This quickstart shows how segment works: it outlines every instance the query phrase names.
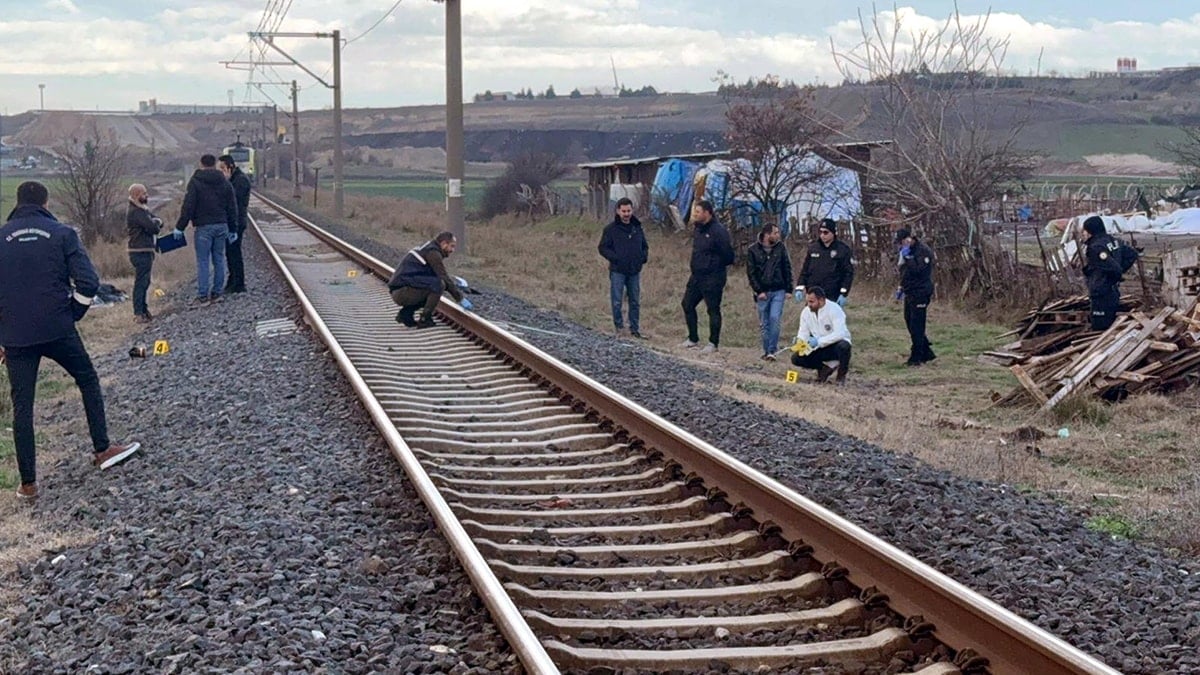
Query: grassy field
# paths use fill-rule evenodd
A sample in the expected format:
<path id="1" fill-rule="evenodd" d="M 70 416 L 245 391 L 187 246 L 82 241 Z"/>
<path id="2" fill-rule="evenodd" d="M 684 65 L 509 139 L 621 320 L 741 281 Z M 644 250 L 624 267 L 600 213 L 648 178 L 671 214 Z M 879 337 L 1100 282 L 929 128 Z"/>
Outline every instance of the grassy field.
<path id="1" fill-rule="evenodd" d="M 649 348 L 722 374 L 719 392 L 802 418 L 967 477 L 1002 482 L 1016 489 L 1063 499 L 1086 512 L 1090 526 L 1115 536 L 1142 537 L 1200 553 L 1200 527 L 1191 516 L 1200 503 L 1200 479 L 1184 449 L 1200 422 L 1200 396 L 1193 392 L 1171 397 L 1141 396 L 1117 406 L 1090 400 L 1070 401 L 1051 414 L 1040 414 L 1030 407 L 993 407 L 993 397 L 1019 386 L 1008 370 L 976 361 L 981 352 L 996 346 L 1008 326 L 979 321 L 973 313 L 936 299 L 930 310 L 929 334 L 939 358 L 929 366 L 912 370 L 903 365 L 909 347 L 900 306 L 892 301 L 893 279 L 857 281 L 847 310 L 856 351 L 847 387 L 817 386 L 806 371 L 795 385 L 786 382 L 787 364 L 759 361 L 758 326 L 742 266 L 732 267 L 723 305 L 724 323 L 721 351 L 707 358 L 677 347 L 686 334 L 679 304 L 686 276 L 690 242 L 685 234 L 649 229 L 650 261 L 642 278 L 642 326 Z M 531 224 L 523 218 L 504 218 L 470 226 L 470 253 L 453 261 L 454 272 L 492 285 L 604 333 L 612 333 L 605 266 L 595 250 L 602 224 L 562 217 Z M 403 250 L 442 228 L 443 214 L 435 205 L 400 205 L 389 198 L 354 196 L 352 225 L 365 234 Z M 784 313 L 784 341 L 795 333 L 800 306 L 789 300 Z M 1030 425 L 1047 436 L 1035 441 L 1020 441 L 1016 430 Z M 701 337 L 706 338 L 706 317 L 700 308 Z M 486 295 L 475 303 L 486 317 Z"/>
<path id="2" fill-rule="evenodd" d="M 1081 160 L 1084 156 L 1107 154 L 1140 154 L 1169 159 L 1169 154 L 1164 151 L 1162 146 L 1169 143 L 1186 141 L 1186 136 L 1178 127 L 1161 125 L 1079 124 L 1061 126 L 1058 147 L 1050 150 L 1055 159 Z"/>
<path id="3" fill-rule="evenodd" d="M 371 196 L 399 198 L 428 203 L 442 203 L 445 197 L 445 181 L 439 178 L 417 177 L 407 177 L 395 179 L 375 179 L 359 178 L 347 179 L 345 186 L 346 192 Z M 486 180 L 469 178 L 464 181 L 464 194 L 467 211 L 477 210 L 486 186 Z M 328 184 L 322 178 L 322 189 L 332 190 L 332 180 Z"/>

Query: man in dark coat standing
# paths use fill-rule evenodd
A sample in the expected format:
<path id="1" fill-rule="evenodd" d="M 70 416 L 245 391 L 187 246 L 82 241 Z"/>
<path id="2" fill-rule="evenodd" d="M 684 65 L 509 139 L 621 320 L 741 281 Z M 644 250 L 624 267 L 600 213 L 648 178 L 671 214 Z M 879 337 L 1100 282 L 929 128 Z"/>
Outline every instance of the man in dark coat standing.
<path id="1" fill-rule="evenodd" d="M 757 306 L 763 350 L 762 360 L 774 361 L 780 333 L 780 323 L 786 298 L 791 284 L 792 268 L 786 247 L 782 244 L 780 228 L 776 223 L 767 223 L 762 229 L 756 242 L 748 248 L 746 266 L 748 279 Z"/>
<path id="2" fill-rule="evenodd" d="M 825 217 L 818 228 L 818 239 L 809 244 L 793 294 L 798 302 L 806 302 L 805 289 L 815 286 L 820 286 L 828 298 L 845 309 L 854 276 L 854 263 L 850 247 L 837 238 L 836 221 Z"/>
<path id="3" fill-rule="evenodd" d="M 195 249 L 197 265 L 197 294 L 193 304 L 202 306 L 219 301 L 225 280 L 226 266 L 226 243 L 237 236 L 235 230 L 238 220 L 238 209 L 233 187 L 223 173 L 216 168 L 216 158 L 211 154 L 205 154 L 200 159 L 200 166 L 188 182 L 182 208 L 172 235 L 178 239 L 182 238 L 189 222 L 195 225 Z"/>
<path id="4" fill-rule="evenodd" d="M 604 228 L 598 247 L 600 255 L 609 262 L 610 296 L 612 316 L 615 333 L 619 336 L 623 329 L 622 306 L 622 295 L 628 299 L 628 323 L 631 337 L 644 338 L 640 330 L 640 273 L 648 258 L 648 246 L 641 223 L 633 214 L 633 204 L 631 199 L 624 197 L 617 202 L 614 220 Z"/>
<path id="5" fill-rule="evenodd" d="M 682 346 L 686 348 L 695 348 L 699 346 L 697 305 L 703 300 L 709 317 L 709 342 L 701 349 L 705 353 L 718 351 L 722 319 L 720 306 L 727 279 L 726 268 L 734 262 L 735 256 L 728 230 L 715 218 L 713 204 L 707 200 L 700 200 L 694 205 L 691 212 L 691 221 L 693 225 L 693 242 L 689 277 L 681 304 L 687 325 L 688 337 Z"/>
<path id="6" fill-rule="evenodd" d="M 904 301 L 904 317 L 911 341 L 910 355 L 906 362 L 908 366 L 919 366 L 936 358 L 926 333 L 927 311 L 934 291 L 933 276 L 934 255 L 931 249 L 912 235 L 910 231 L 902 228 L 896 232 L 895 242 L 899 247 L 899 262 L 901 281 L 896 297 Z"/>
<path id="7" fill-rule="evenodd" d="M 12 429 L 21 483 L 17 491 L 18 497 L 29 500 L 38 497 L 33 409 L 39 368 L 43 356 L 61 365 L 73 378 L 82 395 L 96 466 L 104 470 L 130 457 L 141 446 L 137 443 L 116 446 L 109 441 L 102 390 L 99 378 L 75 325 L 89 309 L 99 288 L 99 278 L 75 230 L 61 223 L 47 209 L 49 193 L 43 184 L 31 181 L 18 185 L 17 205 L 0 231 L 0 360 L 7 366 L 13 411 Z"/>
<path id="8" fill-rule="evenodd" d="M 240 293 L 246 291 L 242 245 L 244 234 L 248 225 L 248 207 L 251 191 L 251 184 L 249 179 L 236 164 L 232 156 L 226 154 L 218 158 L 222 171 L 233 187 L 237 205 L 238 215 L 236 226 L 231 224 L 226 246 L 226 254 L 229 271 L 228 280 L 224 289 L 226 293 Z"/>
<path id="9" fill-rule="evenodd" d="M 1119 284 L 1123 275 L 1121 260 L 1122 248 L 1121 243 L 1108 234 L 1103 219 L 1099 216 L 1091 216 L 1084 221 L 1083 232 L 1085 251 L 1083 271 L 1087 281 L 1091 314 L 1090 320 L 1092 330 L 1107 330 L 1115 321 L 1120 301 Z"/>
<path id="10" fill-rule="evenodd" d="M 129 187 L 129 203 L 127 209 L 127 230 L 128 236 L 127 253 L 135 271 L 135 280 L 133 288 L 133 309 L 136 321 L 140 323 L 149 322 L 152 317 L 148 309 L 147 293 L 151 280 L 151 272 L 156 250 L 155 237 L 161 231 L 162 220 L 152 213 L 148 205 L 149 198 L 148 191 L 144 185 L 136 183 Z"/>

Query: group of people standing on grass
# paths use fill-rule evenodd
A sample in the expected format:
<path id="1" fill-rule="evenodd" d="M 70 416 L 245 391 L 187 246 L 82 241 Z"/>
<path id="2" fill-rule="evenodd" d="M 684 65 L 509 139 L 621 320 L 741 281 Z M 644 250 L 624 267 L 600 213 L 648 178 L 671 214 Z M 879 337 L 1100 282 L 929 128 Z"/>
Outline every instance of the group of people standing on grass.
<path id="1" fill-rule="evenodd" d="M 794 345 L 791 362 L 796 366 L 817 371 L 817 381 L 824 382 L 836 373 L 835 382 L 844 383 L 852 353 L 851 336 L 847 326 L 845 309 L 854 278 L 854 258 L 849 246 L 837 238 L 837 222 L 827 218 L 820 222 L 817 239 L 809 244 L 794 284 L 792 265 L 778 224 L 767 223 L 746 252 L 747 278 L 757 307 L 764 361 L 776 361 L 785 299 L 790 295 L 804 304 Z M 722 320 L 721 305 L 727 281 L 727 268 L 736 260 L 728 230 L 716 219 L 712 203 L 701 199 L 691 209 L 692 245 L 690 272 L 681 304 L 688 334 L 681 347 L 711 354 L 719 349 Z M 609 263 L 610 297 L 614 329 L 618 337 L 626 331 L 622 305 L 628 304 L 628 332 L 633 337 L 644 338 L 640 325 L 640 272 L 648 260 L 649 248 L 640 221 L 633 215 L 633 201 L 624 197 L 617 202 L 614 220 L 605 227 L 597 250 Z M 916 367 L 936 358 L 926 334 L 926 316 L 933 293 L 933 252 L 906 229 L 896 231 L 900 282 L 895 298 L 904 302 L 904 318 L 912 343 L 907 365 Z M 696 307 L 704 301 L 709 321 L 709 340 L 701 347 Z"/>
<path id="2" fill-rule="evenodd" d="M 189 303 L 194 306 L 204 306 L 221 300 L 223 294 L 244 292 L 246 288 L 241 244 L 247 226 L 251 182 L 230 155 L 201 155 L 198 168 L 189 179 L 179 217 L 173 230 L 168 236 L 179 243 L 185 239 L 185 229 L 190 224 L 195 226 L 194 247 L 197 268 L 197 293 Z M 129 187 L 129 200 L 127 212 L 128 256 L 134 268 L 133 309 L 136 321 L 144 323 L 152 319 L 147 300 L 154 257 L 161 247 L 159 242 L 163 223 L 149 207 L 149 191 L 143 184 L 135 183 Z"/>

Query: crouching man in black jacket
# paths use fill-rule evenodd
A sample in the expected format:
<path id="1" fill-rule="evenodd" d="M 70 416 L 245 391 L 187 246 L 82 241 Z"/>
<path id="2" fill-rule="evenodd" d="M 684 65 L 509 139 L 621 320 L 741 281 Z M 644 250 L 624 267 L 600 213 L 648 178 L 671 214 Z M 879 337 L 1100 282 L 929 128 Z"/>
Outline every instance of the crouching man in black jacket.
<path id="1" fill-rule="evenodd" d="M 99 288 L 98 276 L 75 230 L 59 222 L 47 209 L 49 194 L 43 184 L 30 181 L 17 186 L 17 205 L 0 233 L 0 359 L 7 365 L 13 409 L 13 434 L 21 482 L 16 494 L 23 500 L 38 497 L 33 410 L 39 366 L 43 356 L 54 360 L 72 376 L 81 392 L 94 452 L 94 464 L 104 470 L 126 459 L 139 449 L 139 444 L 118 445 L 110 444 L 100 380 L 74 324 L 84 317 Z"/>
<path id="2" fill-rule="evenodd" d="M 397 267 L 388 285 L 393 301 L 401 307 L 395 320 L 409 327 L 425 328 L 435 326 L 434 314 L 443 292 L 448 292 L 466 310 L 472 310 L 472 303 L 464 296 L 446 270 L 444 259 L 454 252 L 457 242 L 453 233 L 448 231 L 438 234 L 434 239 L 408 252 Z M 419 322 L 415 318 L 415 312 L 420 308 L 424 308 Z"/>

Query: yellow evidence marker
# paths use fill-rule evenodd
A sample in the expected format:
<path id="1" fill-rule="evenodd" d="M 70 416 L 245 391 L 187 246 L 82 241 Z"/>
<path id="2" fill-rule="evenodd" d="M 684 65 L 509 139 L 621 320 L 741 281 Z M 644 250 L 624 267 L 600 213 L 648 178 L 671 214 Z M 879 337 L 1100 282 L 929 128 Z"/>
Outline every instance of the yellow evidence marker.
<path id="1" fill-rule="evenodd" d="M 166 355 L 170 350 L 169 343 L 165 340 L 158 340 L 154 342 L 153 351 L 153 355 Z"/>
<path id="2" fill-rule="evenodd" d="M 163 289 L 159 288 L 155 289 L 153 293 L 156 298 L 160 298 L 165 297 L 165 292 Z"/>
<path id="3" fill-rule="evenodd" d="M 358 276 L 358 270 L 353 269 L 348 271 L 347 276 L 350 278 L 354 278 Z"/>
<path id="4" fill-rule="evenodd" d="M 795 370 L 789 369 L 786 373 L 785 379 L 789 383 L 795 384 L 794 383 L 798 382 L 799 373 Z"/>

